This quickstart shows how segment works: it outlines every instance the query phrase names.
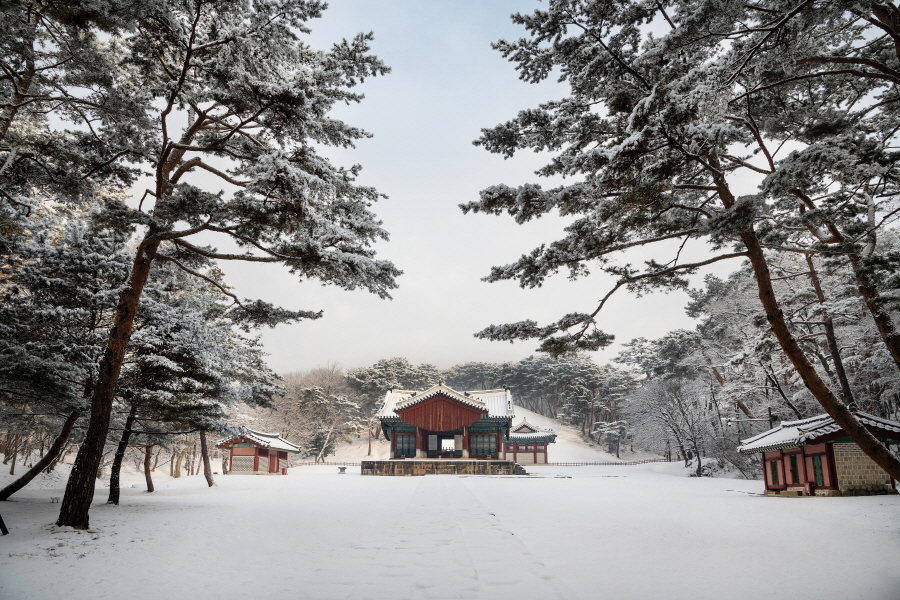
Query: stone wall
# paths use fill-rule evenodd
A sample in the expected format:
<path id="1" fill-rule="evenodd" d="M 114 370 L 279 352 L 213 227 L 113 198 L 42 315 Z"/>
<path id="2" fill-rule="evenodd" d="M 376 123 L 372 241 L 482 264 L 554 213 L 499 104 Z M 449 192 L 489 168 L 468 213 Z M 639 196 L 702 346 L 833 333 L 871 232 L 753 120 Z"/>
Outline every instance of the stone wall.
<path id="1" fill-rule="evenodd" d="M 482 475 L 505 475 L 526 474 L 523 468 L 512 461 L 464 460 L 446 460 L 426 459 L 422 460 L 408 459 L 399 460 L 361 461 L 361 475 L 402 476 L 422 476 L 431 474 Z"/>
<path id="2" fill-rule="evenodd" d="M 886 493 L 892 489 L 890 479 L 887 473 L 867 456 L 862 451 L 855 443 L 835 443 L 833 446 L 838 485 L 842 495 L 848 495 L 872 493 Z"/>

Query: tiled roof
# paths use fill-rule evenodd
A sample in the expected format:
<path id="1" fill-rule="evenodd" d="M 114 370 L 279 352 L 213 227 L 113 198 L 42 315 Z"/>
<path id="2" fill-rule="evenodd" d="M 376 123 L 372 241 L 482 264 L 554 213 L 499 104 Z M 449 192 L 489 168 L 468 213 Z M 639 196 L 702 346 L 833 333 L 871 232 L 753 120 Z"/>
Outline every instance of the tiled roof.
<path id="1" fill-rule="evenodd" d="M 442 382 L 423 391 L 411 390 L 390 390 L 386 393 L 384 403 L 381 409 L 376 413 L 376 417 L 383 420 L 400 420 L 395 410 L 401 410 L 431 398 L 439 394 L 446 396 L 472 407 L 482 410 L 490 418 L 497 418 L 510 419 L 514 417 L 511 393 L 507 389 L 485 390 L 462 392 L 451 389 Z"/>
<path id="2" fill-rule="evenodd" d="M 245 428 L 241 428 L 240 434 L 236 436 L 232 436 L 218 441 L 216 446 L 220 447 L 224 444 L 242 437 L 247 439 L 267 449 L 279 450 L 294 453 L 300 453 L 300 446 L 292 443 L 274 433 L 269 433 L 259 432 Z"/>
<path id="3" fill-rule="evenodd" d="M 529 423 L 523 418 L 522 422 L 511 429 L 509 440 L 512 442 L 531 442 L 540 441 L 555 442 L 557 435 L 552 429 L 541 428 Z"/>
<path id="4" fill-rule="evenodd" d="M 738 448 L 739 453 L 750 454 L 799 447 L 816 443 L 819 438 L 843 430 L 827 413 L 800 420 L 782 422 L 779 426 L 753 437 L 743 440 Z M 884 419 L 862 412 L 858 412 L 854 415 L 864 425 L 871 427 L 876 427 L 900 434 L 900 423 Z"/>

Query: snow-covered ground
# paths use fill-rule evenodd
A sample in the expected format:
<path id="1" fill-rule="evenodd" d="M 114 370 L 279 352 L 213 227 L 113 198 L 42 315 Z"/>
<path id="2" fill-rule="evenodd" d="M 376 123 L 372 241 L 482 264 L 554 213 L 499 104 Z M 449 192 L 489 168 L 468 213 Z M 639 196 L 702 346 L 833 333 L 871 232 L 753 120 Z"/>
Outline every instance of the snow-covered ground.
<path id="1" fill-rule="evenodd" d="M 294 468 L 288 477 L 219 476 L 216 488 L 207 488 L 201 475 L 165 481 L 153 495 L 128 487 L 118 507 L 96 504 L 92 511 L 90 532 L 53 527 L 58 505 L 49 502 L 54 490 L 30 489 L 16 495 L 17 501 L 0 504 L 12 535 L 0 538 L 0 598 L 7 600 L 45 599 L 264 598 L 321 599 L 392 598 L 491 598 L 495 599 L 612 598 L 818 598 L 898 599 L 900 588 L 900 496 L 783 499 L 759 497 L 759 481 L 687 478 L 677 463 L 636 466 L 560 468 L 531 466 L 532 477 L 425 476 L 413 478 L 361 477 L 355 468 L 340 476 L 334 466 Z"/>
<path id="2" fill-rule="evenodd" d="M 354 466 L 341 476 L 335 466 L 296 467 L 286 476 L 217 476 L 217 487 L 207 488 L 202 475 L 172 479 L 158 472 L 156 493 L 145 494 L 140 473 L 125 472 L 121 505 L 105 506 L 107 489 L 98 486 L 89 532 L 54 527 L 58 506 L 50 498 L 62 495 L 63 476 L 43 478 L 0 505 L 11 535 L 0 538 L 0 600 L 168 599 L 223 600 L 255 598 L 328 599 L 598 599 L 769 599 L 788 598 L 898 600 L 900 590 L 900 496 L 841 498 L 766 498 L 760 481 L 690 478 L 679 463 L 632 466 L 578 467 L 529 466 L 528 477 L 433 476 L 400 478 L 362 477 Z M 537 417 L 533 423 L 552 426 L 561 434 L 552 460 L 590 460 L 588 451 L 607 456 Z M 366 453 L 364 439 L 345 449 L 345 458 Z"/>

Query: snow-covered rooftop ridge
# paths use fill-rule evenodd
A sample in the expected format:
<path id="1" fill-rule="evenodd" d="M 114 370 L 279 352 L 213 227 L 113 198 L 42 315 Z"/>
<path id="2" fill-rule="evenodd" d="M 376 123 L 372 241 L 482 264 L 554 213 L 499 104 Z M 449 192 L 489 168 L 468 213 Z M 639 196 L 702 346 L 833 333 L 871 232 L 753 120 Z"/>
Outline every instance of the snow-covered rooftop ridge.
<path id="1" fill-rule="evenodd" d="M 472 407 L 486 412 L 489 418 L 505 418 L 510 419 L 514 417 L 511 393 L 507 389 L 479 390 L 459 392 L 441 382 L 425 390 L 390 390 L 386 393 L 383 405 L 376 414 L 377 419 L 400 419 L 395 410 L 400 410 L 424 401 L 440 394 Z"/>
<path id="2" fill-rule="evenodd" d="M 510 436 L 510 441 L 532 441 L 540 439 L 544 439 L 555 442 L 556 434 L 552 429 L 539 427 L 528 422 L 524 417 L 523 421 L 511 429 Z"/>
<path id="3" fill-rule="evenodd" d="M 300 446 L 292 443 L 286 440 L 276 433 L 259 432 L 248 428 L 242 427 L 239 435 L 226 438 L 218 441 L 216 445 L 220 446 L 225 443 L 243 437 L 259 445 L 268 449 L 278 450 L 296 453 L 300 453 Z"/>
<path id="4" fill-rule="evenodd" d="M 512 428 L 512 431 L 515 432 L 528 433 L 540 431 L 549 432 L 553 432 L 553 430 L 548 428 L 542 428 L 532 424 L 527 421 L 527 418 L 523 417 L 522 422 Z"/>
<path id="5" fill-rule="evenodd" d="M 744 454 L 750 454 L 803 446 L 824 436 L 843 430 L 828 414 L 822 414 L 800 420 L 783 422 L 776 427 L 753 437 L 741 441 L 738 451 Z M 857 412 L 856 417 L 862 424 L 883 429 L 900 434 L 900 423 L 881 418 L 867 413 Z"/>

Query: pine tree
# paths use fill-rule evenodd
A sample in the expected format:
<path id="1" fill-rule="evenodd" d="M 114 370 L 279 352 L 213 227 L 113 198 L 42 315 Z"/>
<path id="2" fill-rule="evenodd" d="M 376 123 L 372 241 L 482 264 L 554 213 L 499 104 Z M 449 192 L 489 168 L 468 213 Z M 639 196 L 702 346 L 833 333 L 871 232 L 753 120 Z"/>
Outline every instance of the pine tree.
<path id="1" fill-rule="evenodd" d="M 521 112 L 517 118 L 486 131 L 476 143 L 507 157 L 524 148 L 556 152 L 552 162 L 538 173 L 578 178 L 577 182 L 546 191 L 533 183 L 515 188 L 499 185 L 483 190 L 480 201 L 462 205 L 464 211 L 511 214 L 520 224 L 553 210 L 576 217 L 563 239 L 540 247 L 512 264 L 492 269 L 487 281 L 517 279 L 523 287 L 535 287 L 564 267 L 576 278 L 598 268 L 617 277 L 617 283 L 592 312 L 570 314 L 545 327 L 530 321 L 488 327 L 477 336 L 495 340 L 542 339 L 540 349 L 558 355 L 572 350 L 595 349 L 609 343 L 609 337 L 597 328 L 595 318 L 613 292 L 624 287 L 639 294 L 653 289 L 686 289 L 686 276 L 711 263 L 737 258 L 749 261 L 765 318 L 779 346 L 816 399 L 874 461 L 895 477 L 900 477 L 900 462 L 861 425 L 817 371 L 790 329 L 774 289 L 769 264 L 771 251 L 805 251 L 783 243 L 793 230 L 792 218 L 809 219 L 809 207 L 791 206 L 788 215 L 779 213 L 785 204 L 770 192 L 742 194 L 735 185 L 734 173 L 764 173 L 772 182 L 797 171 L 780 169 L 769 141 L 762 137 L 744 90 L 752 83 L 734 76 L 734 56 L 743 56 L 742 66 L 763 53 L 762 42 L 749 50 L 726 35 L 704 35 L 709 31 L 731 32 L 742 28 L 741 19 L 754 6 L 715 7 L 684 2 L 668 3 L 633 2 L 615 3 L 553 0 L 546 9 L 512 17 L 529 31 L 530 37 L 494 45 L 517 65 L 521 78 L 537 84 L 557 68 L 572 90 L 569 97 Z M 613 261 L 616 256 L 633 247 L 660 248 L 643 269 Z M 713 255 L 704 261 L 681 262 L 681 249 L 694 239 L 707 243 Z M 661 16 L 671 29 L 662 35 L 650 35 L 650 22 Z M 848 110 L 829 95 L 824 105 L 842 115 Z M 792 136 L 794 129 L 781 132 L 776 144 Z M 741 70 L 742 77 L 761 77 L 760 72 Z"/>
<path id="2" fill-rule="evenodd" d="M 105 442 L 115 391 L 141 297 L 155 262 L 167 262 L 216 286 L 216 282 L 190 266 L 201 258 L 284 264 L 301 279 L 314 279 L 348 289 L 361 287 L 387 299 L 399 272 L 390 262 L 375 260 L 371 245 L 387 235 L 370 209 L 379 193 L 354 183 L 359 168 L 336 168 L 316 151 L 315 144 L 349 146 L 367 133 L 327 116 L 335 102 L 358 102 L 362 97 L 350 89 L 365 78 L 387 72 L 385 65 L 368 53 L 371 35 L 360 35 L 325 52 L 315 51 L 300 40 L 308 21 L 320 15 L 325 3 L 299 0 L 196 0 L 152 5 L 138 20 L 138 29 L 115 45 L 120 52 L 119 74 L 145 95 L 144 111 L 155 113 L 140 147 L 152 149 L 139 157 L 153 168 L 153 183 L 134 210 L 120 203 L 108 203 L 106 221 L 123 228 L 135 225 L 142 231 L 128 280 L 121 294 L 91 401 L 91 422 L 69 479 L 57 524 L 87 528 L 94 476 Z M 241 310 L 236 313 L 245 327 L 271 325 L 288 320 L 319 317 L 320 312 L 283 310 L 259 301 L 243 301 L 219 285 Z M 218 235 L 241 248 L 240 252 L 223 252 L 192 240 L 200 234 Z M 189 182 L 199 172 L 214 178 L 229 191 L 213 193 Z"/>
<path id="3" fill-rule="evenodd" d="M 0 313 L 0 406 L 6 425 L 30 429 L 44 429 L 55 433 L 55 440 L 42 459 L 30 470 L 0 492 L 1 501 L 23 487 L 57 457 L 79 419 L 87 410 L 97 375 L 97 363 L 102 353 L 116 303 L 117 294 L 128 273 L 128 257 L 123 251 L 125 239 L 114 232 L 98 230 L 87 220 L 65 220 L 36 214 L 26 221 L 29 237 L 19 241 L 3 266 L 4 285 Z"/>

